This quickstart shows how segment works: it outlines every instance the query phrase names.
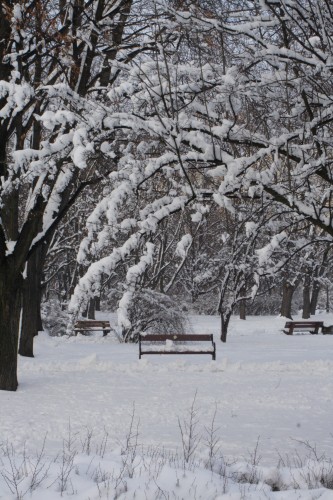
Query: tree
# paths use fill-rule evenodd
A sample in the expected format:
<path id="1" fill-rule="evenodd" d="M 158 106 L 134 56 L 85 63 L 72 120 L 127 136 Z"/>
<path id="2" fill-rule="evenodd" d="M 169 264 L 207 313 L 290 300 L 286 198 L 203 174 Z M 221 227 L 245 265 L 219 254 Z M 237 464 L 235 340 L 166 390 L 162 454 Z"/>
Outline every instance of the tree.
<path id="1" fill-rule="evenodd" d="M 217 164 L 224 177 L 220 187 L 220 193 L 228 194 L 239 189 L 252 190 L 254 186 L 258 186 L 300 218 L 305 219 L 324 231 L 330 239 L 333 234 L 331 211 L 332 163 L 332 70 L 331 66 L 332 48 L 331 38 L 332 14 L 329 1 L 276 1 L 265 0 L 249 2 L 229 2 L 224 14 L 219 18 L 211 12 L 209 16 L 195 4 L 182 17 L 187 24 L 189 15 L 196 25 L 207 31 L 216 31 L 233 38 L 239 48 L 234 64 L 227 69 L 228 88 L 224 77 L 216 75 L 215 84 L 220 85 L 221 91 L 214 97 L 227 106 L 225 116 L 206 112 L 206 120 L 214 121 L 216 126 L 207 127 L 192 124 L 191 129 L 200 134 L 206 159 Z M 217 146 L 222 140 L 228 146 L 222 151 Z M 208 151 L 208 145 L 213 141 L 216 146 Z M 237 154 L 230 155 L 230 147 Z"/>
<path id="2" fill-rule="evenodd" d="M 116 152 L 110 149 L 114 134 L 114 127 L 105 125 L 106 110 L 104 106 L 109 86 L 120 75 L 121 67 L 140 53 L 153 48 L 153 40 L 146 36 L 147 23 L 143 21 L 143 14 L 136 12 L 135 16 L 139 29 L 135 29 L 135 21 L 127 31 L 128 18 L 132 7 L 132 1 L 95 0 L 86 4 L 80 0 L 69 2 L 62 0 L 51 4 L 46 0 L 36 0 L 29 2 L 3 0 L 0 9 L 0 68 L 1 72 L 0 97 L 0 314 L 0 389 L 17 390 L 17 352 L 22 295 L 30 293 L 39 302 L 41 275 L 32 281 L 31 273 L 36 269 L 41 272 L 45 255 L 44 246 L 49 244 L 55 229 L 86 187 L 99 183 L 116 164 Z M 29 313 L 29 320 L 24 323 L 25 327 L 34 326 L 23 334 L 22 353 L 32 355 L 32 339 L 36 333 L 37 321 L 30 321 L 32 314 L 36 320 L 38 307 L 24 300 L 24 318 Z M 104 148 L 107 140 L 110 148 Z"/>
<path id="3" fill-rule="evenodd" d="M 203 172 L 219 185 L 212 198 L 223 208 L 237 207 L 238 197 L 254 199 L 265 196 L 277 203 L 289 218 L 294 220 L 293 224 L 311 224 L 322 231 L 329 243 L 333 235 L 332 216 L 332 177 L 331 173 L 332 143 L 332 46 L 331 39 L 332 13 L 327 1 L 235 1 L 227 2 L 171 2 L 163 12 L 163 4 L 157 4 L 160 30 L 157 39 L 157 50 L 139 65 L 129 69 L 127 81 L 114 90 L 111 98 L 121 100 L 131 116 L 118 113 L 117 127 L 131 130 L 132 147 L 123 158 L 114 179 L 116 188 L 99 209 L 97 222 L 107 219 L 111 235 L 116 228 L 126 228 L 128 239 L 99 262 L 93 264 L 77 288 L 72 304 L 73 313 L 79 311 L 84 295 L 99 289 L 103 272 L 109 272 L 131 253 L 136 253 L 138 261 L 144 257 L 142 252 L 165 219 L 196 200 L 201 183 L 197 180 Z M 146 191 L 153 194 L 132 220 L 120 221 L 114 207 Z M 278 224 L 270 227 L 270 244 L 273 252 L 287 237 Z M 150 188 L 157 179 L 163 179 L 161 191 L 154 194 Z M 96 236 L 89 235 L 88 246 Z M 112 216 L 108 212 L 109 205 L 113 207 Z M 173 184 L 173 190 L 168 186 L 167 179 Z M 244 283 L 239 275 L 238 281 Z"/>

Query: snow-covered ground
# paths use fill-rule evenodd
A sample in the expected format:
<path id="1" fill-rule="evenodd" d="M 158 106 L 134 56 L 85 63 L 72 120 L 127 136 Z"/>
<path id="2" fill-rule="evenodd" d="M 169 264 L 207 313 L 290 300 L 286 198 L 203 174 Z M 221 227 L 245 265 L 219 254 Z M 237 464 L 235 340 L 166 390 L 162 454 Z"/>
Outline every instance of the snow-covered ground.
<path id="1" fill-rule="evenodd" d="M 92 455 L 107 436 L 107 453 L 101 459 L 115 477 L 115 463 L 120 463 L 131 421 L 138 427 L 138 445 L 151 450 L 155 447 L 165 450 L 162 471 L 154 479 L 160 481 L 154 491 L 144 472 L 127 479 L 125 488 L 123 476 L 118 482 L 119 498 L 128 499 L 182 498 L 186 499 L 249 498 L 311 498 L 333 499 L 333 490 L 319 489 L 308 491 L 302 489 L 273 493 L 257 485 L 252 493 L 251 487 L 221 487 L 222 474 L 213 477 L 211 472 L 194 466 L 187 467 L 187 475 L 172 494 L 168 490 L 183 456 L 179 423 L 189 422 L 189 410 L 195 398 L 195 431 L 203 436 L 194 455 L 203 462 L 208 453 L 206 428 L 210 427 L 216 410 L 214 430 L 219 438 L 217 457 L 222 454 L 226 463 L 251 462 L 272 469 L 260 469 L 261 476 L 274 469 L 281 457 L 289 468 L 305 462 L 315 449 L 319 456 L 333 457 L 333 335 L 284 335 L 281 331 L 285 319 L 270 317 L 249 317 L 245 322 L 233 317 L 227 343 L 223 344 L 218 341 L 219 321 L 217 317 L 191 316 L 191 330 L 197 333 L 214 333 L 217 343 L 217 358 L 214 362 L 209 355 L 149 356 L 138 359 L 138 345 L 118 344 L 115 338 L 97 333 L 92 337 L 52 338 L 43 333 L 36 338 L 35 359 L 19 358 L 19 388 L 16 393 L 0 392 L 0 424 L 3 460 L 0 453 L 0 476 L 0 498 L 8 500 L 19 496 L 8 476 L 8 470 L 24 456 L 32 457 L 45 444 L 44 457 L 57 457 L 44 480 L 35 488 L 26 485 L 28 473 L 17 472 L 22 479 L 20 493 L 26 487 L 28 497 L 40 500 L 56 499 L 68 494 L 77 499 L 117 498 L 114 491 L 106 488 L 106 479 L 99 481 L 84 472 L 92 461 Z M 81 481 L 77 484 L 61 488 L 59 463 L 70 449 L 75 449 L 72 472 Z M 180 460 L 177 466 L 166 465 L 166 456 L 170 457 L 175 451 Z M 317 316 L 327 324 L 333 324 L 333 314 Z M 292 477 L 298 489 L 302 484 L 294 478 L 296 473 Z M 284 483 L 289 488 L 293 483 L 289 480 Z M 197 481 L 195 492 L 189 489 Z"/>

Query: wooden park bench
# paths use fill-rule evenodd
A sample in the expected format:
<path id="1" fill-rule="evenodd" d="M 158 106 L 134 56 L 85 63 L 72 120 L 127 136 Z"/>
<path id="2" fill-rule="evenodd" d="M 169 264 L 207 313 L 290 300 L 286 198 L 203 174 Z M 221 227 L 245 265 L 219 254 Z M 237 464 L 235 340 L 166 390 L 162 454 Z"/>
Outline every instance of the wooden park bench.
<path id="1" fill-rule="evenodd" d="M 191 354 L 210 354 L 213 360 L 216 360 L 216 347 L 212 334 L 139 334 L 139 358 L 140 360 L 143 354 Z M 209 345 L 203 345 L 203 343 L 209 343 Z"/>
<path id="2" fill-rule="evenodd" d="M 79 320 L 75 323 L 74 328 L 74 332 L 76 336 L 78 333 L 85 334 L 88 332 L 95 331 L 103 331 L 103 337 L 107 335 L 110 331 L 111 330 L 110 323 L 109 321 L 91 320 Z"/>
<path id="3" fill-rule="evenodd" d="M 288 335 L 293 335 L 294 332 L 308 332 L 312 334 L 318 334 L 319 330 L 319 329 L 323 327 L 323 322 L 321 321 L 288 321 L 285 325 L 283 332 Z"/>

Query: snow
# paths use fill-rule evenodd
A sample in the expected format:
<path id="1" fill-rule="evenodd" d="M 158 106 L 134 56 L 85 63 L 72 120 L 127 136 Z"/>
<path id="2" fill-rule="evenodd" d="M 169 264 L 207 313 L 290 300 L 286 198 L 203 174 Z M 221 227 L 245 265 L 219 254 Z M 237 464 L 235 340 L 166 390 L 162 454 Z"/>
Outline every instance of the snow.
<path id="1" fill-rule="evenodd" d="M 269 259 L 273 253 L 282 243 L 284 241 L 287 239 L 287 233 L 284 231 L 279 234 L 274 235 L 271 240 L 269 244 L 262 248 L 256 251 L 258 258 L 259 266 L 263 266 Z"/>
<path id="2" fill-rule="evenodd" d="M 190 247 L 192 243 L 192 236 L 189 234 L 185 234 L 177 244 L 175 254 L 181 258 L 185 258 Z"/>
<path id="3" fill-rule="evenodd" d="M 122 330 L 123 329 L 130 328 L 131 324 L 129 317 L 128 310 L 131 303 L 131 300 L 135 291 L 135 286 L 141 275 L 143 275 L 149 265 L 153 263 L 154 244 L 148 242 L 146 245 L 146 252 L 140 259 L 138 263 L 130 267 L 127 272 L 126 277 L 126 281 L 127 291 L 123 295 L 119 302 L 119 306 L 117 312 L 118 320 L 118 324 Z"/>
<path id="4" fill-rule="evenodd" d="M 219 317 L 191 316 L 191 331 L 197 333 L 213 333 L 217 344 L 217 358 L 215 362 L 207 355 L 147 356 L 138 360 L 138 345 L 121 344 L 111 335 L 104 337 L 96 332 L 89 336 L 52 338 L 41 332 L 36 340 L 36 358 L 19 358 L 19 388 L 16 393 L 0 391 L 0 498 L 7 500 L 18 498 L 8 487 L 11 464 L 22 470 L 19 491 L 28 493 L 22 497 L 37 500 L 53 500 L 68 496 L 79 500 L 116 498 L 113 488 L 119 474 L 118 494 L 120 499 L 194 498 L 209 499 L 333 499 L 333 492 L 318 484 L 320 464 L 309 459 L 309 448 L 315 446 L 318 455 L 333 456 L 332 422 L 333 406 L 333 335 L 301 335 L 287 336 L 281 332 L 286 318 L 264 317 L 250 317 L 244 322 L 233 316 L 227 344 L 219 342 Z M 195 397 L 199 434 L 205 435 L 204 427 L 209 427 L 216 410 L 215 426 L 228 473 L 228 478 L 217 472 L 216 465 L 213 472 L 204 467 L 207 451 L 202 440 L 195 451 L 196 462 L 184 465 L 179 423 L 186 419 Z M 35 488 L 31 488 L 32 471 L 37 452 L 43 448 L 45 439 L 43 462 L 49 467 L 45 479 Z M 131 421 L 138 431 L 136 455 L 132 456 L 124 444 L 129 433 Z M 275 479 L 286 491 L 272 492 L 269 486 Z M 321 314 L 318 319 L 333 325 L 333 315 Z M 115 316 L 100 312 L 98 319 L 109 319 L 114 325 Z M 255 474 L 261 477 L 258 484 L 250 484 L 249 476 Z M 254 463 L 253 456 L 258 442 L 259 464 Z M 96 452 L 107 437 L 106 452 Z M 279 456 L 289 465 L 278 469 Z M 68 465 L 68 481 L 65 485 L 64 463 Z M 156 447 L 164 451 L 152 460 Z M 236 476 L 246 478 L 242 483 L 233 480 Z"/>

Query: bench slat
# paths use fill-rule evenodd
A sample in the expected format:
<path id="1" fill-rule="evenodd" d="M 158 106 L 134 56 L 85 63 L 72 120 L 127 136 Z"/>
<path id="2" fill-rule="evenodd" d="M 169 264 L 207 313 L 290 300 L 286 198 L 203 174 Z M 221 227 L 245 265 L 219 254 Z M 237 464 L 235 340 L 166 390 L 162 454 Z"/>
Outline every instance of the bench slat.
<path id="1" fill-rule="evenodd" d="M 103 331 L 103 336 L 106 336 L 111 330 L 110 322 L 109 321 L 97 320 L 78 320 L 75 324 L 74 326 L 74 330 L 75 334 L 85 331 Z"/>
<path id="2" fill-rule="evenodd" d="M 178 341 L 213 341 L 213 336 L 209 334 L 152 334 L 148 334 L 146 335 L 140 335 L 141 341 L 163 341 L 167 340 Z"/>
<path id="3" fill-rule="evenodd" d="M 216 346 L 212 334 L 139 334 L 139 360 L 143 354 L 210 354 L 215 361 L 216 357 Z M 182 342 L 186 344 L 188 342 L 196 342 L 194 341 L 205 342 L 210 342 L 211 344 L 210 348 L 201 347 L 195 346 L 187 348 L 183 345 L 179 346 L 178 342 Z M 175 342 L 175 349 L 172 349 L 172 343 L 171 346 L 164 344 L 166 346 L 156 346 L 155 342 L 165 342 L 170 341 Z M 150 350 L 142 350 L 142 345 L 148 348 L 146 342 L 150 342 L 152 347 Z"/>
<path id="4" fill-rule="evenodd" d="M 78 321 L 74 324 L 77 326 L 99 326 L 110 325 L 110 322 L 106 321 Z"/>
<path id="5" fill-rule="evenodd" d="M 204 351 L 206 350 L 200 351 L 156 351 L 151 350 L 147 351 L 141 351 L 141 354 L 208 354 L 212 355 L 214 351 L 210 350 L 211 351 Z"/>
<path id="6" fill-rule="evenodd" d="M 286 322 L 285 327 L 291 327 L 289 326 L 300 327 L 310 327 L 323 326 L 323 322 Z"/>

